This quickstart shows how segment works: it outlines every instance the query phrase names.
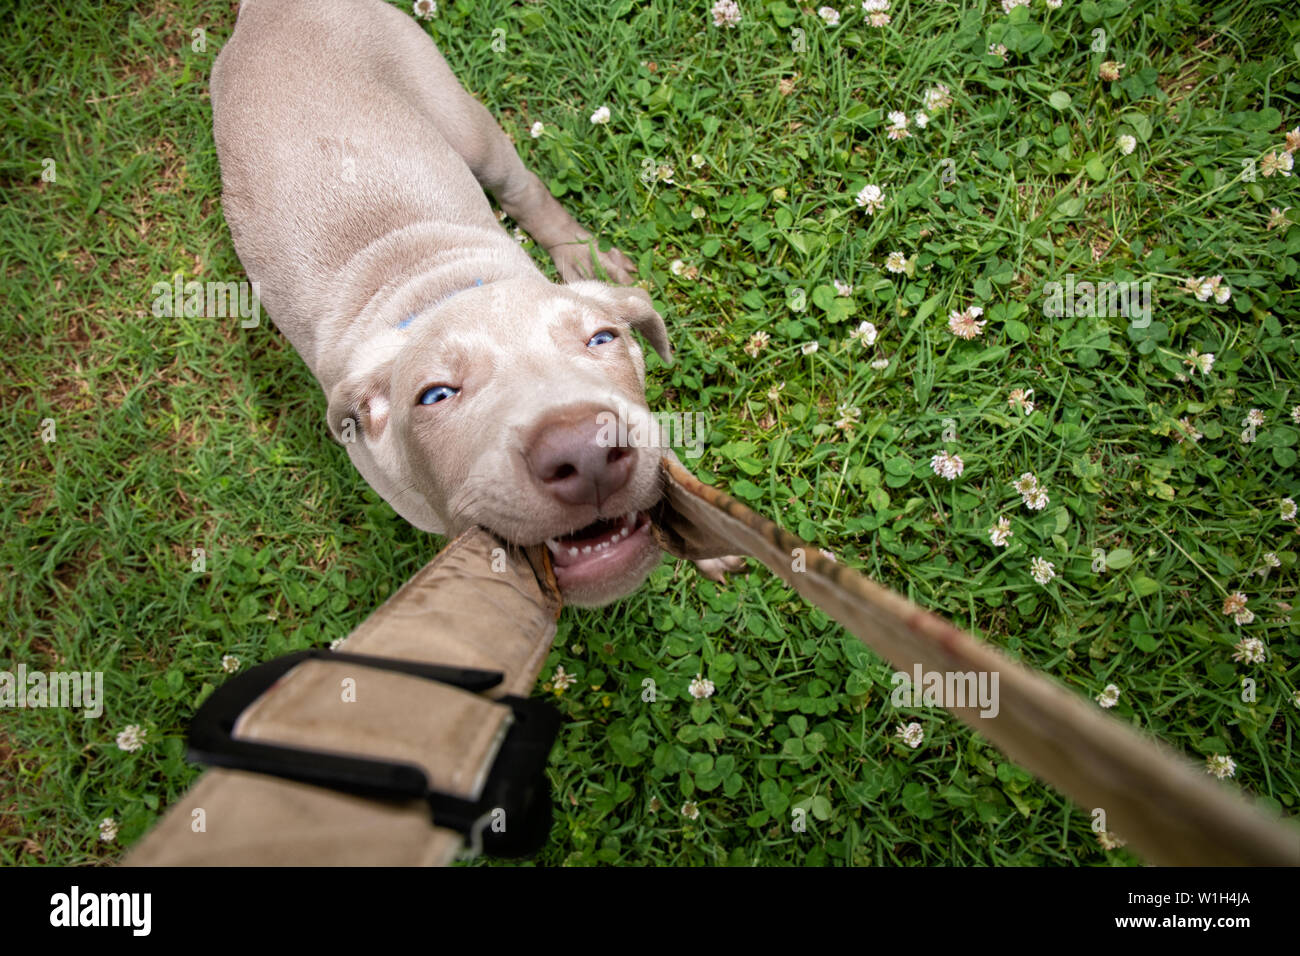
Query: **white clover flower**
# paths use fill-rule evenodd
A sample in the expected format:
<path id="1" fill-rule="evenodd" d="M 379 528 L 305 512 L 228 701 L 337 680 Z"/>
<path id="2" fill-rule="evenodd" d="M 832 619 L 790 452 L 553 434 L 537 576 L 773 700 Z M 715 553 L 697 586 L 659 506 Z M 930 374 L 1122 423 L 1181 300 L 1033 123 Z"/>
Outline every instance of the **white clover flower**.
<path id="1" fill-rule="evenodd" d="M 948 327 L 949 331 L 955 336 L 967 340 L 971 340 L 979 336 L 982 332 L 986 321 L 977 321 L 983 312 L 982 307 L 972 306 L 964 310 L 950 312 Z"/>
<path id="2" fill-rule="evenodd" d="M 964 462 L 960 457 L 944 451 L 934 455 L 931 460 L 932 471 L 937 475 L 950 481 L 961 475 L 964 469 Z"/>
<path id="3" fill-rule="evenodd" d="M 1053 563 L 1049 562 L 1040 556 L 1035 556 L 1031 561 L 1031 575 L 1037 583 L 1045 586 L 1056 576 Z"/>
<path id="4" fill-rule="evenodd" d="M 1225 597 L 1221 610 L 1223 614 L 1228 616 L 1235 615 L 1245 608 L 1248 600 L 1247 596 L 1241 592 L 1235 592 Z"/>
<path id="5" fill-rule="evenodd" d="M 863 187 L 855 197 L 856 204 L 872 215 L 884 207 L 883 191 L 879 185 L 870 184 Z"/>
<path id="6" fill-rule="evenodd" d="M 752 357 L 757 357 L 759 352 L 769 344 L 770 336 L 766 331 L 758 331 L 753 334 L 744 348 L 744 351 Z"/>
<path id="7" fill-rule="evenodd" d="M 1206 761 L 1206 772 L 1221 780 L 1235 775 L 1236 766 L 1235 762 L 1229 755 L 1211 754 Z"/>
<path id="8" fill-rule="evenodd" d="M 886 369 L 889 363 L 889 359 L 885 357 L 881 357 L 873 360 L 870 364 L 871 369 L 879 371 Z"/>
<path id="9" fill-rule="evenodd" d="M 841 297 L 847 297 L 852 295 L 854 288 L 853 284 L 844 283 L 837 279 L 834 281 L 834 285 L 837 295 Z"/>
<path id="10" fill-rule="evenodd" d="M 556 669 L 551 679 L 551 685 L 557 695 L 561 694 L 570 686 L 576 683 L 577 679 L 574 675 L 566 673 L 562 665 L 556 667 Z"/>
<path id="11" fill-rule="evenodd" d="M 901 111 L 891 111 L 887 117 L 890 124 L 887 130 L 888 139 L 895 140 L 911 136 L 907 130 L 908 120 L 907 115 Z"/>
<path id="12" fill-rule="evenodd" d="M 920 746 L 924 739 L 924 733 L 921 725 L 917 722 L 912 722 L 905 725 L 899 725 L 896 730 L 895 737 L 901 740 L 912 749 L 916 749 Z"/>
<path id="13" fill-rule="evenodd" d="M 590 122 L 595 125 L 604 125 L 609 123 L 611 118 L 611 112 L 608 106 L 601 106 L 590 116 Z"/>
<path id="14" fill-rule="evenodd" d="M 816 353 L 819 348 L 819 344 L 817 340 L 812 340 L 801 345 L 801 352 L 805 355 L 810 355 Z"/>
<path id="15" fill-rule="evenodd" d="M 923 100 L 926 110 L 933 113 L 952 105 L 952 100 L 949 88 L 943 84 L 937 84 L 933 87 L 927 88 L 923 95 Z"/>
<path id="16" fill-rule="evenodd" d="M 1031 510 L 1041 511 L 1046 507 L 1050 500 L 1044 488 L 1038 487 L 1023 498 L 1023 503 Z"/>
<path id="17" fill-rule="evenodd" d="M 860 408 L 854 406 L 850 406 L 846 403 L 843 403 L 838 406 L 837 411 L 840 417 L 834 424 L 836 428 L 846 432 L 851 431 L 853 427 L 859 423 L 862 414 Z"/>
<path id="18" fill-rule="evenodd" d="M 438 10 L 436 0 L 415 0 L 413 7 L 414 15 L 419 19 L 425 20 L 432 19 Z"/>
<path id="19" fill-rule="evenodd" d="M 1300 425 L 1300 405 L 1296 405 L 1291 409 L 1290 416 L 1294 424 Z"/>
<path id="20" fill-rule="evenodd" d="M 1097 702 L 1102 708 L 1109 709 L 1115 706 L 1118 701 L 1120 694 L 1118 686 L 1112 683 L 1107 685 L 1095 698 Z"/>
<path id="21" fill-rule="evenodd" d="M 131 724 L 125 727 L 116 737 L 117 746 L 123 751 L 132 752 L 140 750 L 146 740 L 147 732 L 138 725 Z"/>
<path id="22" fill-rule="evenodd" d="M 1266 178 L 1276 174 L 1286 177 L 1291 176 L 1294 165 L 1294 158 L 1292 153 L 1284 151 L 1280 153 L 1270 152 L 1260 162 L 1260 172 Z"/>
<path id="23" fill-rule="evenodd" d="M 224 655 L 221 659 L 221 666 L 223 671 L 227 673 L 235 673 L 240 668 L 240 662 L 239 658 L 233 655 Z"/>
<path id="24" fill-rule="evenodd" d="M 1030 0 L 1002 0 L 1001 4 L 1004 11 L 1004 13 L 1010 13 L 1012 9 L 1023 6 L 1025 7 L 1029 6 Z"/>
<path id="25" fill-rule="evenodd" d="M 1202 375 L 1208 375 L 1213 368 L 1216 358 L 1215 353 L 1209 353 L 1199 354 L 1196 349 L 1191 349 L 1184 361 L 1184 364 L 1190 367 L 1193 375 L 1199 370 Z"/>
<path id="26" fill-rule="evenodd" d="M 771 386 L 766 394 L 769 401 L 774 403 L 778 401 L 782 390 L 785 388 L 786 383 L 783 381 L 778 384 Z"/>
<path id="27" fill-rule="evenodd" d="M 1004 516 L 999 518 L 996 524 L 987 530 L 992 544 L 997 547 L 1007 547 L 1010 537 L 1013 536 L 1009 519 Z"/>
<path id="28" fill-rule="evenodd" d="M 1028 472 L 1024 473 L 1011 484 L 1014 488 L 1022 497 L 1028 495 L 1038 488 L 1038 479 L 1033 473 Z"/>
<path id="29" fill-rule="evenodd" d="M 1297 506 L 1295 500 L 1289 497 L 1281 500 L 1280 505 L 1280 516 L 1282 520 L 1295 520 L 1297 513 Z"/>
<path id="30" fill-rule="evenodd" d="M 1026 389 L 1016 388 L 1010 392 L 1008 399 L 1008 404 L 1013 410 L 1017 410 L 1028 416 L 1032 414 L 1035 408 L 1035 403 L 1031 400 L 1034 390 L 1032 389 L 1024 390 Z"/>
<path id="31" fill-rule="evenodd" d="M 733 0 L 718 0 L 711 9 L 714 26 L 723 27 L 730 29 L 736 27 L 741 22 L 741 14 L 738 4 Z"/>
<path id="32" fill-rule="evenodd" d="M 862 8 L 867 14 L 868 24 L 873 27 L 880 27 L 887 26 L 891 21 L 891 17 L 887 12 L 890 6 L 889 0 L 863 0 Z"/>
<path id="33" fill-rule="evenodd" d="M 1233 660 L 1250 664 L 1264 664 L 1266 659 L 1266 646 L 1261 639 L 1253 637 L 1241 639 L 1234 647 Z"/>
<path id="34" fill-rule="evenodd" d="M 1103 850 L 1110 851 L 1124 847 L 1127 842 L 1115 834 L 1105 830 L 1098 830 L 1096 834 L 1097 841 Z M 1055 0 L 1056 6 L 1060 5 L 1061 0 Z M 1052 5 L 1053 0 L 1048 0 L 1048 6 Z"/>
<path id="35" fill-rule="evenodd" d="M 818 9 L 818 15 L 825 21 L 828 26 L 837 26 L 840 22 L 840 11 L 828 6 L 823 6 Z"/>
<path id="36" fill-rule="evenodd" d="M 98 827 L 100 840 L 104 842 L 112 842 L 116 840 L 118 833 L 118 823 L 112 818 L 105 818 L 100 821 Z"/>
<path id="37" fill-rule="evenodd" d="M 690 684 L 689 689 L 690 695 L 697 699 L 705 699 L 712 696 L 715 691 L 715 686 L 712 681 L 702 677 L 702 674 L 697 674 Z"/>
<path id="38" fill-rule="evenodd" d="M 1001 58 L 1005 60 L 1008 49 L 1005 45 L 999 43 L 989 44 L 987 54 Z"/>
<path id="39" fill-rule="evenodd" d="M 535 139 L 540 138 L 543 134 L 545 129 L 544 125 L 540 120 L 531 125 L 530 132 L 531 137 Z"/>
<path id="40" fill-rule="evenodd" d="M 925 112 L 918 112 L 914 114 L 914 123 L 920 128 L 924 128 L 928 127 L 929 117 Z"/>
<path id="41" fill-rule="evenodd" d="M 1260 410 L 1256 408 L 1251 408 L 1243 421 L 1243 425 L 1252 425 L 1258 427 L 1263 425 L 1266 419 L 1264 413 Z"/>
<path id="42" fill-rule="evenodd" d="M 905 272 L 906 264 L 906 257 L 904 253 L 900 251 L 895 251 L 888 254 L 885 263 L 885 267 L 889 272 L 897 274 Z"/>
<path id="43" fill-rule="evenodd" d="M 870 321 L 862 321 L 855 331 L 850 332 L 850 341 L 860 341 L 864 347 L 868 347 L 872 345 L 876 342 L 878 335 L 878 330 Z"/>
<path id="44" fill-rule="evenodd" d="M 1219 304 L 1227 302 L 1231 296 L 1231 290 L 1229 286 L 1223 283 L 1223 275 L 1216 275 L 1207 277 L 1202 277 L 1196 280 L 1195 292 L 1196 298 L 1200 301 L 1207 301 L 1212 298 Z"/>
<path id="45" fill-rule="evenodd" d="M 1117 144 L 1120 151 L 1123 155 L 1131 155 L 1135 150 L 1137 145 L 1137 141 L 1135 137 L 1129 134 L 1123 134 L 1118 137 Z"/>
<path id="46" fill-rule="evenodd" d="M 686 801 L 683 805 L 680 811 L 682 815 L 691 820 L 698 819 L 700 812 L 696 803 L 692 801 Z"/>
<path id="47" fill-rule="evenodd" d="M 1175 432 L 1174 437 L 1177 443 L 1182 444 L 1185 439 L 1189 439 L 1194 442 L 1198 442 L 1204 435 L 1198 431 L 1190 420 L 1185 416 L 1178 421 L 1177 425 L 1179 430 Z"/>

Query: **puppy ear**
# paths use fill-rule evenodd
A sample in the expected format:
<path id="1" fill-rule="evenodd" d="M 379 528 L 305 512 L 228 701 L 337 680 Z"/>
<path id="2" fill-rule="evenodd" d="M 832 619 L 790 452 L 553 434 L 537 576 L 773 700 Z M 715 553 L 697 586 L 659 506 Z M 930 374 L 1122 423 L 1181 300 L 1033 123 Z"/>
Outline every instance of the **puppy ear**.
<path id="1" fill-rule="evenodd" d="M 636 286 L 613 286 L 593 280 L 583 280 L 568 283 L 568 287 L 579 294 L 596 300 L 615 310 L 632 327 L 643 335 L 666 365 L 672 365 L 673 354 L 664 320 L 654 308 L 648 293 Z"/>
<path id="2" fill-rule="evenodd" d="M 353 375 L 337 384 L 329 394 L 327 417 L 329 429 L 337 441 L 344 443 L 354 440 L 355 431 L 359 430 L 367 442 L 375 442 L 383 437 L 389 421 L 390 399 L 391 362 L 384 362 L 373 369 Z"/>

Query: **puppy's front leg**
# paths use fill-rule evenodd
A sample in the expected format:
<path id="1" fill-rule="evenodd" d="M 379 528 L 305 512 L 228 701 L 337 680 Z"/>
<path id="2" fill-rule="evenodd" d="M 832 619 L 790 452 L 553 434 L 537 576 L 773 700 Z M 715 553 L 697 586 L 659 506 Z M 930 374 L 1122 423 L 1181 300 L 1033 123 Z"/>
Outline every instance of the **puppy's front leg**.
<path id="1" fill-rule="evenodd" d="M 473 148 L 462 152 L 477 180 L 497 201 L 501 208 L 550 254 L 564 281 L 597 278 L 597 264 L 616 284 L 631 284 L 636 278 L 636 265 L 615 247 L 606 252 L 599 251 L 595 237 L 572 217 L 553 196 L 541 180 L 524 166 L 509 138 L 483 106 L 466 95 L 462 117 L 472 122 L 472 134 L 467 137 Z"/>

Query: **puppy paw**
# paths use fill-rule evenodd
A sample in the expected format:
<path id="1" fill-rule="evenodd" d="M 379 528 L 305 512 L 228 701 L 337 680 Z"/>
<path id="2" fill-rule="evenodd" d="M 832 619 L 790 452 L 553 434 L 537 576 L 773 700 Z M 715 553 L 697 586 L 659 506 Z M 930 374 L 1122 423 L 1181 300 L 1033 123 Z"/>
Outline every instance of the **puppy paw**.
<path id="1" fill-rule="evenodd" d="M 619 285 L 631 285 L 636 279 L 636 264 L 617 247 L 601 253 L 593 240 L 589 243 L 566 243 L 552 247 L 547 250 L 555 263 L 563 280 L 567 282 L 582 279 L 600 279 L 599 270 L 603 270 L 609 282 Z"/>
<path id="2" fill-rule="evenodd" d="M 725 556 L 725 557 L 705 559 L 694 562 L 700 574 L 715 582 L 725 584 L 727 572 L 738 572 L 746 568 L 745 559 L 740 556 Z"/>

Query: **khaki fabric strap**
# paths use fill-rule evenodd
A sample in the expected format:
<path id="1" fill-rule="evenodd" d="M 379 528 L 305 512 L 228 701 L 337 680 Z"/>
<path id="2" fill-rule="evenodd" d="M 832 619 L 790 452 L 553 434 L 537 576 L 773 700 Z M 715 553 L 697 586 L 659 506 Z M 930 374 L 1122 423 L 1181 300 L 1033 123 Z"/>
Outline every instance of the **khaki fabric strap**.
<path id="1" fill-rule="evenodd" d="M 451 861 L 463 843 L 460 833 L 432 826 L 426 802 L 374 800 L 254 773 L 216 769 L 208 771 L 126 857 L 125 865 L 443 865 Z M 234 737 L 412 763 L 424 768 L 432 788 L 471 800 L 477 797 L 511 719 L 510 709 L 483 696 L 410 676 L 337 662 L 308 660 L 297 666 L 245 711 L 235 727 Z M 456 539 L 348 636 L 340 649 L 350 653 L 501 671 L 506 680 L 489 696 L 530 695 L 553 639 L 561 600 L 544 549 L 508 549 L 487 532 L 475 528 Z"/>
<path id="2" fill-rule="evenodd" d="M 669 455 L 664 462 L 668 493 L 654 523 L 662 546 L 675 555 L 695 559 L 742 553 L 753 556 L 897 668 L 910 676 L 918 664 L 923 672 L 999 674 L 999 709 L 996 716 L 982 717 L 978 706 L 947 708 L 1018 763 L 1070 797 L 1088 814 L 1098 807 L 1106 812 L 1106 829 L 1125 840 L 1149 861 L 1169 865 L 1300 865 L 1300 830 L 1246 800 L 1239 792 L 1208 777 L 1204 771 L 1163 744 L 1141 734 L 1091 703 L 849 568 L 843 566 L 716 489 L 703 485 Z"/>

